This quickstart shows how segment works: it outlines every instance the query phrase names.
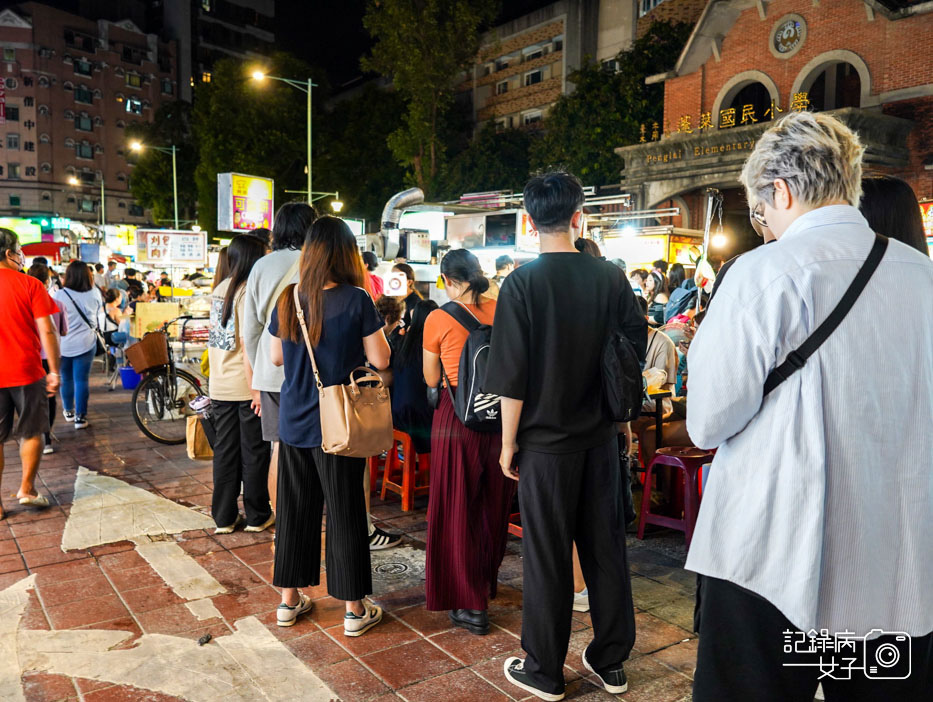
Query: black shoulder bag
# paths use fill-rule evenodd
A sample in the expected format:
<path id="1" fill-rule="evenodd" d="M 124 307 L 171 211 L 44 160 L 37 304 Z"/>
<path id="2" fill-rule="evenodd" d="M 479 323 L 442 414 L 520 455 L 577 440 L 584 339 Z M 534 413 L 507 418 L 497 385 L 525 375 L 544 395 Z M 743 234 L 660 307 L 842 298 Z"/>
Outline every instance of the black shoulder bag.
<path id="1" fill-rule="evenodd" d="M 103 338 L 97 326 L 91 324 L 88 318 L 75 299 L 68 293 L 67 289 L 63 288 L 63 292 L 68 296 L 78 314 L 82 319 L 95 334 L 96 344 L 95 356 L 100 356 L 106 354 L 106 346 Z"/>
<path id="2" fill-rule="evenodd" d="M 613 266 L 613 274 L 610 281 L 610 287 L 612 298 L 610 304 L 610 316 L 601 359 L 601 366 L 603 382 L 604 408 L 609 420 L 616 422 L 629 422 L 639 417 L 644 397 L 644 382 L 641 365 L 633 342 L 625 336 L 620 327 L 620 303 L 622 279 L 614 273 L 617 269 Z"/>
<path id="3" fill-rule="evenodd" d="M 880 263 L 888 245 L 888 238 L 876 233 L 876 238 L 867 258 L 840 301 L 827 318 L 802 345 L 789 353 L 784 361 L 769 373 L 764 386 L 763 397 L 767 395 L 805 365 L 807 360 L 826 340 L 840 324 L 854 305 Z"/>

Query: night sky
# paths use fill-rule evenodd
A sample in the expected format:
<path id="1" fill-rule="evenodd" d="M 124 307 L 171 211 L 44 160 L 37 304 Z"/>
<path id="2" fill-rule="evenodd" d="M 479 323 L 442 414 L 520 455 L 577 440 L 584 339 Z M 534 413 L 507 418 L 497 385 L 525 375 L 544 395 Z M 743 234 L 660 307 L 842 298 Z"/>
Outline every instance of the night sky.
<path id="1" fill-rule="evenodd" d="M 312 64 L 324 68 L 335 92 L 363 76 L 358 60 L 371 48 L 371 41 L 361 23 L 368 0 L 317 1 L 312 4 L 304 0 L 276 0 L 277 22 L 277 40 L 281 48 L 286 49 Z M 502 0 L 502 8 L 498 22 L 504 22 L 549 4 L 554 0 Z"/>

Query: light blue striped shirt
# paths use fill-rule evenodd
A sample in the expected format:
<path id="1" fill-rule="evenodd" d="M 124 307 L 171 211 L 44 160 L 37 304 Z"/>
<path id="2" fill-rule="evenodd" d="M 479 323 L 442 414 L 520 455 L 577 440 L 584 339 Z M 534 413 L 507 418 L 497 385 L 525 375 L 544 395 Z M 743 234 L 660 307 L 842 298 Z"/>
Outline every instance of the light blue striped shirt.
<path id="1" fill-rule="evenodd" d="M 730 268 L 689 350 L 688 432 L 698 447 L 719 447 L 707 482 L 686 568 L 743 586 L 770 601 L 798 628 L 865 634 L 876 628 L 924 635 L 933 631 L 933 260 L 892 239 L 882 262 L 846 319 L 802 368 L 762 400 L 764 378 L 830 314 L 867 257 L 874 236 L 857 208 L 831 205 L 798 217 L 776 243 L 747 253 Z"/>

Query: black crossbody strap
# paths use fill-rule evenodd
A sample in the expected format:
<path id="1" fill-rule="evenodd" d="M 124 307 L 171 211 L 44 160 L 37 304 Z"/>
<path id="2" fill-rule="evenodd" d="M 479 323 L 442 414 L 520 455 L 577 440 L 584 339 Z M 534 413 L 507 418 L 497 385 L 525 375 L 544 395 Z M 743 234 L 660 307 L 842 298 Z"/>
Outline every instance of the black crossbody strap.
<path id="1" fill-rule="evenodd" d="M 75 308 L 75 309 L 84 322 L 90 327 L 93 332 L 98 332 L 98 328 L 94 325 L 91 324 L 88 318 L 75 299 L 68 293 L 67 289 L 62 288 L 62 290 L 70 300 Z"/>
<path id="2" fill-rule="evenodd" d="M 470 333 L 482 325 L 477 318 L 468 310 L 463 305 L 452 301 L 445 304 L 440 308 L 451 316 L 462 326 Z"/>
<path id="3" fill-rule="evenodd" d="M 881 235 L 876 234 L 875 241 L 867 258 L 840 301 L 826 319 L 802 345 L 789 353 L 785 361 L 771 371 L 765 382 L 763 395 L 766 396 L 791 375 L 804 366 L 807 360 L 826 340 L 840 324 L 852 308 L 882 260 L 888 244 L 888 239 Z"/>

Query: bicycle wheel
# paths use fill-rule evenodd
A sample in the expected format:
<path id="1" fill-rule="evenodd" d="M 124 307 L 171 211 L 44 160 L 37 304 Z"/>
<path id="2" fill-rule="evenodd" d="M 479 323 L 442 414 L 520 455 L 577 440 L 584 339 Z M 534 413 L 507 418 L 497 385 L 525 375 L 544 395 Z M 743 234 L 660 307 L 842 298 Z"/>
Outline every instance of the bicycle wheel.
<path id="1" fill-rule="evenodd" d="M 187 416 L 195 414 L 187 404 L 196 397 L 204 394 L 196 378 L 188 372 L 175 369 L 175 384 L 170 382 L 167 367 L 147 374 L 134 391 L 132 400 L 134 421 L 143 433 L 154 441 L 169 445 L 185 444 Z"/>

